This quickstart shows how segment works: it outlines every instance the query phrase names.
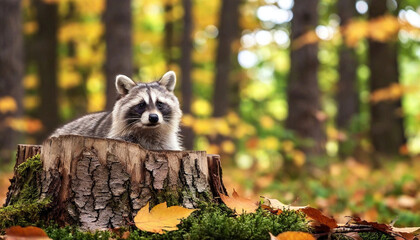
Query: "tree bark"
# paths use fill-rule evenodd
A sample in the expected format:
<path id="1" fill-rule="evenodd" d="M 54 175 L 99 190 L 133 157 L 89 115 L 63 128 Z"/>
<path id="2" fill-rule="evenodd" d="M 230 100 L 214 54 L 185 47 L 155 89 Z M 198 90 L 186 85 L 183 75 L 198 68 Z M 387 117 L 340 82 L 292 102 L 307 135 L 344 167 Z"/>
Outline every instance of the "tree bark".
<path id="1" fill-rule="evenodd" d="M 357 87 L 357 78 L 356 74 L 357 66 L 357 62 L 355 50 L 343 44 L 341 47 L 339 54 L 340 58 L 339 63 L 339 78 L 337 96 L 338 111 L 336 120 L 338 128 L 347 130 L 352 119 L 358 112 L 359 108 L 358 92 Z M 355 7 L 355 0 L 339 0 L 337 4 L 338 14 L 341 20 L 340 25 L 342 27 L 346 25 L 356 14 Z"/>
<path id="2" fill-rule="evenodd" d="M 42 146 L 41 157 L 43 168 L 40 179 L 41 185 L 41 199 L 48 197 L 52 199 L 52 208 L 48 213 L 47 220 L 51 219 L 60 224 L 75 224 L 86 230 L 113 228 L 127 225 L 132 221 L 138 210 L 149 202 L 153 205 L 163 202 L 168 202 L 168 205 L 179 205 L 189 208 L 193 208 L 198 206 L 199 201 L 210 201 L 218 197 L 220 193 L 226 194 L 221 175 L 220 159 L 216 156 L 212 155 L 207 156 L 204 151 L 150 151 L 142 149 L 139 145 L 118 140 L 94 138 L 70 135 L 57 138 L 47 139 Z"/>
<path id="3" fill-rule="evenodd" d="M 312 143 L 311 146 L 302 147 L 306 154 L 313 155 L 317 155 L 322 154 L 325 150 L 325 140 L 326 140 L 322 118 L 319 117 L 319 112 L 321 108 L 320 101 L 320 92 L 318 84 L 318 68 L 319 62 L 317 57 L 318 47 L 316 43 L 312 44 L 308 44 L 298 49 L 291 49 L 291 67 L 289 79 L 288 94 L 288 116 L 286 122 L 286 126 L 297 134 L 298 137 L 305 139 L 310 139 Z M 306 1 L 295 1 L 293 9 L 293 18 L 291 28 L 291 40 L 292 46 L 296 39 L 309 31 L 313 30 L 318 25 L 318 12 L 317 12 L 319 0 L 310 0 Z"/>
<path id="4" fill-rule="evenodd" d="M 233 103 L 230 98 L 231 91 L 234 90 L 234 79 L 232 79 L 231 71 L 233 63 L 233 55 L 232 46 L 235 39 L 238 39 L 240 34 L 239 29 L 239 12 L 240 0 L 233 0 L 229 1 L 222 1 L 219 22 L 219 27 L 218 44 L 216 56 L 216 71 L 214 83 L 213 100 L 213 118 L 221 118 L 226 116 L 233 106 Z M 222 142 L 230 139 L 230 137 L 217 134 L 214 137 L 210 138 L 210 143 L 220 146 Z M 232 157 L 221 151 L 220 152 L 227 160 Z"/>
<path id="5" fill-rule="evenodd" d="M 15 147 L 19 133 L 8 126 L 7 122 L 12 118 L 20 118 L 23 112 L 22 100 L 24 90 L 22 86 L 22 79 L 24 74 L 23 57 L 23 44 L 21 14 L 21 0 L 4 0 L 0 2 L 0 77 L 0 100 L 7 98 L 11 98 L 15 101 L 16 109 L 10 109 L 10 111 L 0 111 L 0 135 L 4 137 L 0 137 L 0 163 L 5 163 L 10 162 L 11 154 Z"/>
<path id="6" fill-rule="evenodd" d="M 191 114 L 191 108 L 193 92 L 191 76 L 192 64 L 192 60 L 191 56 L 193 48 L 192 32 L 193 30 L 192 7 L 192 0 L 182 0 L 184 11 L 184 15 L 183 20 L 184 24 L 182 37 L 181 48 L 181 56 L 180 65 L 182 77 L 181 82 L 182 108 L 184 114 Z M 182 127 L 182 135 L 184 136 L 183 141 L 185 149 L 193 149 L 194 145 L 194 133 L 191 127 Z"/>
<path id="7" fill-rule="evenodd" d="M 230 75 L 232 63 L 232 42 L 239 37 L 239 10 L 240 0 L 232 0 L 230 1 L 222 1 L 221 13 L 219 23 L 219 32 L 217 53 L 216 62 L 216 72 L 214 84 L 215 84 L 213 98 L 213 117 L 222 117 L 226 115 L 230 107 L 231 107 L 229 99 L 229 90 L 231 87 Z"/>
<path id="8" fill-rule="evenodd" d="M 131 4 L 131 0 L 106 0 L 106 7 L 104 15 L 105 27 L 106 55 L 105 69 L 106 75 L 106 109 L 111 111 L 118 96 L 115 87 L 115 79 L 118 74 L 123 74 L 131 77 L 133 72 L 132 59 L 132 23 Z"/>
<path id="9" fill-rule="evenodd" d="M 171 66 L 175 61 L 174 57 L 172 53 L 173 48 L 174 44 L 174 21 L 172 12 L 174 7 L 174 4 L 172 0 L 166 0 L 164 5 L 165 23 L 165 28 L 164 47 L 164 51 L 166 60 L 167 70 L 172 70 Z"/>
<path id="10" fill-rule="evenodd" d="M 37 141 L 40 142 L 44 140 L 58 126 L 60 122 L 58 110 L 58 90 L 57 83 L 58 51 L 57 53 L 58 42 L 57 38 L 59 17 L 58 14 L 58 7 L 57 3 L 46 3 L 41 0 L 34 0 L 34 5 L 36 9 L 36 17 L 38 25 L 38 31 L 36 37 L 36 54 L 35 58 L 40 82 L 39 92 L 40 100 L 39 117 L 43 124 L 43 130 L 37 135 Z"/>
<path id="11" fill-rule="evenodd" d="M 401 146 L 406 143 L 403 124 L 401 99 L 393 101 L 384 101 L 377 103 L 371 103 L 370 109 L 371 117 L 371 123 L 370 134 L 372 143 L 374 148 L 378 153 L 390 155 L 397 155 Z M 370 87 L 371 93 L 379 89 L 388 87 L 399 82 L 399 73 L 397 57 L 397 44 L 396 40 L 384 43 L 369 39 L 369 57 L 370 79 Z M 373 19 L 384 15 L 388 12 L 386 2 L 381 0 L 371 0 L 369 8 L 369 19 Z"/>

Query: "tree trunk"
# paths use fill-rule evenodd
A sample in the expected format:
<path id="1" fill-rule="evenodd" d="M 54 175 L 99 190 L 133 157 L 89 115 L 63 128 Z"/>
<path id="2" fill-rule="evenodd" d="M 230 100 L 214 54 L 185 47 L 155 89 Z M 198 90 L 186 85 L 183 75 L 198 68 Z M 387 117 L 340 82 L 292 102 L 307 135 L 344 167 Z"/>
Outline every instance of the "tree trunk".
<path id="1" fill-rule="evenodd" d="M 106 55 L 105 69 L 106 75 L 106 109 L 111 111 L 117 98 L 117 93 L 115 87 L 115 79 L 118 74 L 123 74 L 131 77 L 133 72 L 132 59 L 132 23 L 131 4 L 131 0 L 106 0 L 106 7 L 104 15 L 105 27 Z"/>
<path id="2" fill-rule="evenodd" d="M 77 67 L 73 65 L 80 74 L 82 81 L 78 85 L 68 89 L 65 91 L 65 95 L 68 97 L 68 101 L 71 105 L 71 115 L 73 118 L 78 117 L 84 114 L 86 114 L 87 110 L 87 105 L 88 99 L 86 85 L 87 73 L 86 68 L 81 68 L 77 69 Z M 76 4 L 73 0 L 66 3 L 68 8 L 67 13 L 64 17 L 64 22 L 67 23 L 78 22 L 78 17 L 77 13 Z M 76 48 L 77 43 L 73 40 L 69 40 L 67 44 L 67 53 L 68 51 L 67 57 L 74 58 L 76 54 Z"/>
<path id="3" fill-rule="evenodd" d="M 377 103 L 372 103 L 370 108 L 371 116 L 371 124 L 370 133 L 373 146 L 376 151 L 383 154 L 394 155 L 398 154 L 400 149 L 406 142 L 403 125 L 401 99 L 394 101 L 384 101 Z M 399 82 L 399 74 L 397 56 L 397 40 L 385 43 L 369 39 L 369 56 L 370 78 L 370 87 L 371 93 L 379 89 L 388 87 Z M 384 15 L 388 12 L 386 2 L 381 0 L 372 0 L 369 7 L 369 19 L 377 18 Z"/>
<path id="4" fill-rule="evenodd" d="M 91 230 L 120 227 L 128 225 L 132 221 L 138 210 L 149 202 L 153 205 L 163 202 L 168 202 L 168 205 L 181 205 L 188 208 L 193 208 L 198 206 L 199 201 L 210 201 L 219 196 L 219 193 L 226 194 L 221 175 L 220 160 L 217 156 L 211 155 L 207 156 L 204 151 L 150 151 L 142 149 L 139 145 L 117 140 L 94 138 L 70 135 L 57 138 L 47 139 L 42 146 L 41 157 L 43 168 L 40 179 L 41 185 L 41 198 L 51 197 L 52 201 L 51 211 L 48 212 L 47 220 L 51 219 L 61 224 L 75 224 L 86 230 Z"/>
<path id="5" fill-rule="evenodd" d="M 0 135 L 2 136 L 0 139 L 0 163 L 6 163 L 10 161 L 11 154 L 15 147 L 18 136 L 18 132 L 10 128 L 7 123 L 12 118 L 16 118 L 21 117 L 23 110 L 22 101 L 23 93 L 22 80 L 24 72 L 23 61 L 23 45 L 21 15 L 21 1 L 17 0 L 4 0 L 0 2 L 0 77 L 0 101 L 14 101 L 16 107 L 15 109 L 11 108 L 8 110 L 0 109 Z"/>
<path id="6" fill-rule="evenodd" d="M 338 108 L 336 119 L 337 128 L 342 131 L 348 131 L 352 120 L 356 116 L 359 111 L 359 98 L 357 84 L 357 77 L 356 73 L 358 64 L 355 51 L 353 48 L 347 46 L 343 43 L 339 51 L 339 78 L 336 97 Z M 341 20 L 340 25 L 343 28 L 356 14 L 355 7 L 355 0 L 340 0 L 337 2 L 338 14 Z M 348 146 L 347 142 L 340 142 L 339 152 L 342 157 L 353 153 L 353 149 Z"/>
<path id="7" fill-rule="evenodd" d="M 337 126 L 341 129 L 347 129 L 353 117 L 358 113 L 359 107 L 356 70 L 357 70 L 357 61 L 354 49 L 350 48 L 343 44 L 340 49 L 339 72 L 339 77 L 337 97 L 338 108 L 337 119 Z M 355 16 L 356 12 L 354 7 L 355 5 L 355 0 L 339 0 L 337 4 L 338 10 L 338 14 L 341 20 L 340 25 L 342 27 L 346 25 Z"/>
<path id="8" fill-rule="evenodd" d="M 322 154 L 325 150 L 325 136 L 323 122 L 319 112 L 321 108 L 320 103 L 320 93 L 318 85 L 318 68 L 319 62 L 317 57 L 318 47 L 316 43 L 312 44 L 308 44 L 298 49 L 291 49 L 291 67 L 289 79 L 288 94 L 288 116 L 286 122 L 286 126 L 297 134 L 298 137 L 311 140 L 312 144 L 303 148 L 306 154 L 313 155 L 317 155 Z M 295 1 L 293 9 L 293 18 L 291 28 L 291 40 L 292 46 L 296 39 L 309 31 L 313 30 L 318 25 L 318 12 L 317 12 L 319 0 L 310 0 L 306 1 Z"/>
<path id="9" fill-rule="evenodd" d="M 184 18 L 183 16 L 184 27 L 182 36 L 181 49 L 181 56 L 180 65 L 182 77 L 181 85 L 182 103 L 182 109 L 184 114 L 191 114 L 191 108 L 193 91 L 191 77 L 192 64 L 192 60 L 191 56 L 193 48 L 192 35 L 193 28 L 192 9 L 192 4 L 191 0 L 182 0 L 184 11 Z M 185 149 L 193 149 L 194 145 L 194 133 L 191 127 L 182 127 L 182 135 L 184 136 L 183 141 Z"/>
<path id="10" fill-rule="evenodd" d="M 166 60 L 167 70 L 174 70 L 172 69 L 171 69 L 171 65 L 175 62 L 174 57 L 172 53 L 174 44 L 174 24 L 173 13 L 172 13 L 174 6 L 174 4 L 172 0 L 166 0 L 164 5 L 165 23 L 165 28 L 164 47 L 164 51 Z"/>
<path id="11" fill-rule="evenodd" d="M 57 53 L 58 42 L 57 38 L 59 17 L 58 14 L 58 7 L 57 3 L 47 3 L 41 0 L 34 0 L 34 5 L 36 9 L 36 17 L 38 25 L 38 31 L 36 37 L 36 56 L 35 56 L 38 73 L 40 81 L 39 93 L 40 99 L 39 117 L 43 124 L 43 129 L 37 137 L 38 142 L 43 141 L 58 126 L 60 122 L 58 110 L 58 90 L 57 83 L 58 51 Z"/>
<path id="12" fill-rule="evenodd" d="M 239 10 L 240 0 L 233 0 L 229 1 L 222 1 L 219 22 L 219 28 L 218 45 L 216 57 L 216 70 L 213 95 L 213 118 L 220 118 L 226 116 L 232 107 L 232 103 L 230 100 L 230 92 L 233 88 L 233 81 L 231 73 L 233 52 L 232 49 L 232 45 L 235 39 L 239 38 Z M 222 142 L 228 140 L 230 136 L 223 136 L 218 134 L 210 139 L 210 143 L 220 146 Z M 221 151 L 220 152 L 226 159 L 230 159 L 230 156 L 226 155 L 227 154 Z"/>
<path id="13" fill-rule="evenodd" d="M 229 90 L 231 85 L 230 76 L 232 61 L 232 44 L 234 40 L 238 38 L 239 32 L 239 25 L 238 21 L 240 0 L 232 0 L 230 1 L 222 1 L 221 13 L 219 23 L 219 29 L 218 46 L 217 50 L 215 83 L 213 98 L 213 117 L 222 117 L 226 115 L 230 107 L 229 94 Z"/>

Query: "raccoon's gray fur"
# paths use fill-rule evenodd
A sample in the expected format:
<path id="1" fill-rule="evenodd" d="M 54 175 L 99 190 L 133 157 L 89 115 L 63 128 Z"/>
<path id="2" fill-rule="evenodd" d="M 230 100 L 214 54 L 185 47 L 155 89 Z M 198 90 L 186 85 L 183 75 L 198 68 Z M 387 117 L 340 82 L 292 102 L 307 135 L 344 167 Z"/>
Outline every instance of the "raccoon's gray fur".
<path id="1" fill-rule="evenodd" d="M 127 141 L 139 144 L 145 149 L 154 150 L 181 150 L 181 141 L 179 135 L 179 126 L 182 115 L 179 105 L 179 102 L 173 92 L 176 81 L 176 74 L 172 71 L 168 71 L 160 80 L 149 83 L 136 83 L 126 76 L 120 74 L 116 78 L 116 88 L 120 96 L 114 106 L 112 112 L 100 112 L 87 115 L 73 121 L 56 130 L 50 137 L 55 137 L 61 135 L 72 134 L 105 138 L 121 139 Z"/>

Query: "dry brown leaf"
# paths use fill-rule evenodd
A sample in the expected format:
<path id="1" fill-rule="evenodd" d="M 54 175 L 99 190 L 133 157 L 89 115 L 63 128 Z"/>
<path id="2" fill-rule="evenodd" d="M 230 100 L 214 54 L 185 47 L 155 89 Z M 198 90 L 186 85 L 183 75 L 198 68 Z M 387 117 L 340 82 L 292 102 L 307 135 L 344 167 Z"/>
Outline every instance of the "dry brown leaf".
<path id="1" fill-rule="evenodd" d="M 175 226 L 179 224 L 182 218 L 186 218 L 193 212 L 198 209 L 189 209 L 178 206 L 167 207 L 166 202 L 154 206 L 149 213 L 149 203 L 139 211 L 134 219 L 135 224 L 140 230 L 151 232 L 163 234 L 163 230 L 168 231 L 173 231 L 179 229 Z"/>
<path id="2" fill-rule="evenodd" d="M 295 210 L 299 210 L 307 207 L 309 206 L 293 206 L 284 204 L 278 200 L 277 199 L 273 199 L 265 197 L 263 197 L 265 201 L 269 202 L 267 203 L 265 202 L 267 206 L 273 209 L 274 210 L 281 210 L 286 209 Z"/>
<path id="3" fill-rule="evenodd" d="M 333 218 L 325 216 L 320 210 L 311 207 L 307 207 L 299 210 L 303 212 L 307 215 L 307 216 L 320 223 L 320 224 L 328 226 L 330 229 L 334 228 L 338 226 L 337 223 Z"/>
<path id="4" fill-rule="evenodd" d="M 228 207 L 232 210 L 236 212 L 237 214 L 250 213 L 255 213 L 258 207 L 258 203 L 249 199 L 244 198 L 239 196 L 235 190 L 234 190 L 231 197 L 221 194 L 220 195 L 220 196 L 222 200 L 226 205 Z"/>
<path id="5" fill-rule="evenodd" d="M 33 240 L 48 240 L 50 239 L 46 233 L 41 229 L 36 227 L 31 226 L 27 227 L 13 226 L 13 227 L 6 229 L 6 233 L 7 239 L 11 240 L 20 239 L 28 239 L 26 238 Z"/>
<path id="6" fill-rule="evenodd" d="M 368 225 L 375 229 L 379 231 L 388 233 L 392 231 L 392 227 L 386 224 L 382 224 L 375 222 L 370 222 L 363 220 L 362 220 L 358 217 L 352 217 L 352 219 L 356 224 L 367 225 Z"/>
<path id="7" fill-rule="evenodd" d="M 270 233 L 270 239 L 273 240 L 315 240 L 316 238 L 312 235 L 308 233 L 302 232 L 294 232 L 290 231 L 288 232 L 284 232 L 280 234 L 277 236 L 275 236 Z"/>

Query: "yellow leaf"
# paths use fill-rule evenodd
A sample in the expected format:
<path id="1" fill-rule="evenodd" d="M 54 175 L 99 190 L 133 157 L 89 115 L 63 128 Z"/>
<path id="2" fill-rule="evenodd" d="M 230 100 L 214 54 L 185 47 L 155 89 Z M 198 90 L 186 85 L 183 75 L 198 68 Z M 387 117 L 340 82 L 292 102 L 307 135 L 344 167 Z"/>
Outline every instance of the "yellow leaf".
<path id="1" fill-rule="evenodd" d="M 288 232 L 284 232 L 278 235 L 279 236 L 274 236 L 270 233 L 271 240 L 315 240 L 316 238 L 311 235 L 311 234 L 303 232 L 294 232 L 290 231 Z"/>
<path id="2" fill-rule="evenodd" d="M 277 150 L 279 147 L 279 142 L 277 138 L 273 136 L 269 136 L 271 137 L 267 137 L 263 142 L 264 144 L 263 148 L 264 147 L 269 150 Z"/>
<path id="3" fill-rule="evenodd" d="M 5 96 L 0 98 L 0 113 L 15 112 L 17 109 L 17 104 L 14 98 L 10 96 Z"/>
<path id="4" fill-rule="evenodd" d="M 230 154 L 234 153 L 235 149 L 235 146 L 233 142 L 231 141 L 223 141 L 221 145 L 221 147 L 223 151 L 224 152 Z"/>
<path id="5" fill-rule="evenodd" d="M 303 152 L 298 150 L 294 150 L 292 153 L 293 157 L 293 162 L 294 162 L 296 166 L 301 167 L 303 166 L 306 160 L 306 156 Z"/>
<path id="6" fill-rule="evenodd" d="M 184 114 L 182 118 L 182 124 L 185 126 L 189 127 L 193 126 L 194 122 L 194 117 L 192 115 L 188 114 Z"/>
<path id="7" fill-rule="evenodd" d="M 274 120 L 270 117 L 266 115 L 263 116 L 259 118 L 261 119 L 259 119 L 262 127 L 266 129 L 271 129 L 274 125 L 275 124 Z"/>
<path id="8" fill-rule="evenodd" d="M 163 230 L 168 231 L 173 231 L 179 229 L 175 226 L 180 223 L 181 219 L 186 218 L 193 212 L 198 209 L 189 209 L 178 206 L 167 207 L 166 202 L 157 205 L 149 211 L 149 203 L 146 204 L 146 206 L 139 210 L 139 211 L 134 219 L 135 225 L 140 229 L 144 231 L 152 232 L 162 234 L 164 233 Z"/>
<path id="9" fill-rule="evenodd" d="M 197 115 L 202 116 L 206 116 L 210 115 L 211 111 L 212 111 L 212 107 L 208 101 L 201 99 L 197 99 L 199 100 L 195 100 L 192 105 L 192 111 Z"/>
<path id="10" fill-rule="evenodd" d="M 26 22 L 24 25 L 23 29 L 24 33 L 29 35 L 35 33 L 38 29 L 38 23 L 34 21 L 29 21 L 31 22 Z"/>
<path id="11" fill-rule="evenodd" d="M 36 75 L 34 74 L 30 74 L 26 76 L 25 77 L 23 81 L 23 85 L 25 89 L 32 89 L 37 87 L 38 85 L 38 79 Z"/>
<path id="12" fill-rule="evenodd" d="M 232 196 L 232 197 L 227 196 L 222 194 L 220 194 L 220 196 L 222 200 L 226 205 L 228 207 L 235 212 L 240 215 L 244 213 L 255 213 L 258 207 L 258 203 L 249 199 L 244 198 L 239 196 L 235 190 L 234 189 Z"/>

